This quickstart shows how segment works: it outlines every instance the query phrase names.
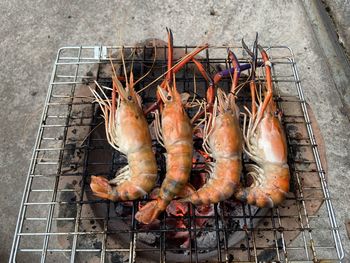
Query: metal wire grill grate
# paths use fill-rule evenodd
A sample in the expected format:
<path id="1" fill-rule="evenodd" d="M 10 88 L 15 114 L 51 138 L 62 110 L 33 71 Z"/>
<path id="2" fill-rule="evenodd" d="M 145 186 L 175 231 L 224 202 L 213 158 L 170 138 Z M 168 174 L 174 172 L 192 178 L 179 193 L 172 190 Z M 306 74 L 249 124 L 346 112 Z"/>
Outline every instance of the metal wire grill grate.
<path id="1" fill-rule="evenodd" d="M 168 225 L 165 213 L 159 226 L 154 229 L 145 229 L 134 218 L 140 201 L 116 204 L 93 197 L 89 185 L 90 176 L 96 174 L 110 177 L 127 162 L 108 145 L 103 134 L 104 129 L 97 105 L 92 103 L 92 98 L 88 88 L 96 80 L 106 86 L 111 85 L 108 54 L 118 53 L 122 47 L 87 47 L 66 47 L 59 50 L 53 71 L 25 187 L 12 248 L 10 261 L 53 262 L 211 262 L 256 262 L 260 261 L 301 262 L 315 262 L 322 259 L 338 262 L 343 258 L 343 250 L 326 180 L 324 160 L 316 140 L 320 138 L 314 132 L 315 128 L 302 89 L 292 51 L 286 47 L 271 47 L 267 49 L 273 64 L 273 78 L 278 104 L 284 113 L 283 121 L 287 136 L 289 153 L 289 164 L 292 176 L 291 191 L 286 200 L 280 207 L 271 209 L 257 209 L 251 206 L 224 202 L 214 206 L 214 214 L 205 218 L 213 223 L 199 228 L 195 221 L 202 218 L 194 214 L 175 219 L 185 220 L 188 228 L 179 228 Z M 166 48 L 160 46 L 155 61 L 148 54 L 154 52 L 153 47 L 141 46 L 136 49 L 137 56 L 133 60 L 135 70 L 141 75 L 145 74 L 154 62 L 154 68 L 164 72 L 166 63 Z M 202 62 L 210 72 L 226 66 L 226 47 L 214 47 L 202 53 Z M 193 90 L 193 72 L 190 65 L 176 76 L 178 87 L 185 91 Z M 192 239 L 187 246 L 173 245 L 167 234 L 175 232 L 191 233 Z M 144 103 L 151 102 L 155 95 L 148 89 L 143 95 Z M 158 76 L 152 73 L 140 83 L 140 89 Z M 246 62 L 243 50 L 233 47 L 241 62 Z M 188 52 L 195 47 L 175 47 L 175 52 Z M 249 103 L 249 99 L 243 95 L 240 99 L 241 104 Z M 230 80 L 223 80 L 222 86 L 228 89 Z M 113 61 L 120 64 L 120 59 L 113 56 Z M 206 82 L 197 75 L 196 82 Z M 197 96 L 202 96 L 199 89 Z M 130 56 L 126 62 L 130 64 Z"/>

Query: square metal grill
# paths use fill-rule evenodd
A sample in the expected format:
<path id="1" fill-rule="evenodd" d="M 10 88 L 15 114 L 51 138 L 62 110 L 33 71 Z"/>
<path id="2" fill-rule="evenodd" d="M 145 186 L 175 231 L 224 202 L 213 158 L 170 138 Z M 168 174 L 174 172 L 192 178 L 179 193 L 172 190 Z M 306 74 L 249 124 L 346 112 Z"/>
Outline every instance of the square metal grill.
<path id="1" fill-rule="evenodd" d="M 43 111 L 25 186 L 12 247 L 10 262 L 194 262 L 314 262 L 327 259 L 331 262 L 340 262 L 344 255 L 337 224 L 326 180 L 325 158 L 322 152 L 321 138 L 310 109 L 305 100 L 292 51 L 288 47 L 278 46 L 267 48 L 273 67 L 273 79 L 275 91 L 275 99 L 284 113 L 283 122 L 287 137 L 289 153 L 289 164 L 291 175 L 291 191 L 282 205 L 272 209 L 257 209 L 248 205 L 237 204 L 234 208 L 225 202 L 214 206 L 214 215 L 206 217 L 213 224 L 198 228 L 194 222 L 200 217 L 191 214 L 179 219 L 186 220 L 188 228 L 174 228 L 168 225 L 165 213 L 157 229 L 145 229 L 134 219 L 140 200 L 122 204 L 99 199 L 93 196 L 89 184 L 91 175 L 103 175 L 112 178 L 117 169 L 126 164 L 126 160 L 108 145 L 104 136 L 103 120 L 88 88 L 93 85 L 93 79 L 106 86 L 111 83 L 109 54 L 117 54 L 122 47 L 102 46 L 63 47 L 58 51 Z M 140 76 L 146 73 L 151 67 L 164 73 L 166 69 L 166 47 L 157 47 L 158 57 L 152 58 L 147 54 L 154 54 L 154 48 L 149 46 L 125 47 L 125 50 L 134 50 L 137 57 L 132 59 L 135 68 Z M 229 67 L 226 58 L 226 47 L 212 47 L 200 54 L 200 60 L 211 73 L 220 68 Z M 190 64 L 177 75 L 177 86 L 183 91 L 193 90 L 193 72 Z M 172 245 L 167 235 L 173 232 L 191 232 L 193 239 L 186 247 Z M 154 102 L 154 87 L 143 92 L 143 103 Z M 141 89 L 159 76 L 151 72 L 139 85 Z M 240 63 L 248 60 L 240 47 L 230 47 L 238 55 Z M 187 53 L 195 47 L 179 46 L 174 48 L 175 52 Z M 238 101 L 241 105 L 249 103 L 249 98 L 242 95 Z M 229 88 L 230 78 L 219 84 L 225 89 Z M 198 75 L 195 80 L 205 86 L 205 81 Z M 202 243 L 204 235 L 213 237 L 210 241 Z M 112 61 L 121 64 L 120 58 L 113 56 Z M 197 97 L 205 90 L 199 86 Z M 131 58 L 127 57 L 126 63 L 131 63 Z M 233 215 L 230 209 L 237 210 Z M 154 141 L 154 148 L 159 146 Z"/>

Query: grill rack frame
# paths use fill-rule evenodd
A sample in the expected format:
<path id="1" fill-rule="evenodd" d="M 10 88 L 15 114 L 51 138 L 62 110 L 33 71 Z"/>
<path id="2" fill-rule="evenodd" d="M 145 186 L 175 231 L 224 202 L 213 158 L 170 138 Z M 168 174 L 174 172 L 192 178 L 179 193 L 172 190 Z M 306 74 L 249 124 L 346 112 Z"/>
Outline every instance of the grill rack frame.
<path id="1" fill-rule="evenodd" d="M 38 159 L 41 143 L 43 139 L 44 130 L 51 125 L 46 123 L 53 93 L 55 86 L 60 84 L 56 79 L 58 66 L 76 66 L 74 73 L 72 81 L 64 82 L 64 85 L 71 85 L 71 95 L 69 99 L 73 102 L 76 85 L 84 84 L 83 78 L 78 74 L 80 66 L 84 64 L 92 65 L 109 63 L 107 52 L 113 50 L 119 50 L 123 47 L 107 46 L 81 46 L 77 47 L 63 47 L 59 49 L 55 62 L 36 139 L 25 185 L 10 256 L 10 262 L 15 262 L 18 252 L 41 253 L 40 262 L 46 262 L 48 252 L 70 252 L 70 262 L 74 262 L 76 253 L 85 250 L 77 248 L 77 236 L 85 234 L 79 232 L 79 224 L 82 219 L 78 215 L 75 219 L 75 231 L 67 234 L 73 235 L 73 244 L 70 250 L 49 249 L 50 236 L 61 235 L 65 233 L 52 233 L 51 228 L 54 217 L 55 206 L 61 203 L 55 199 L 59 193 L 58 186 L 61 177 L 60 170 L 64 156 L 67 131 L 71 118 L 72 103 L 67 105 L 67 113 L 64 126 L 64 132 L 61 139 L 63 144 L 60 149 L 54 149 L 59 155 L 56 174 L 52 174 L 55 178 L 53 189 L 46 189 L 52 193 L 50 202 L 31 203 L 29 198 L 33 191 L 32 187 L 34 182 L 36 166 L 40 164 Z M 279 50 L 287 51 L 290 55 L 282 57 L 289 66 L 292 73 L 292 79 L 284 80 L 275 75 L 275 67 L 277 59 L 270 54 L 273 67 L 273 80 L 276 88 L 284 81 L 294 83 L 303 116 L 303 122 L 306 128 L 310 147 L 311 147 L 319 178 L 325 206 L 329 223 L 329 230 L 331 234 L 335 252 L 334 262 L 340 262 L 344 256 L 344 252 L 339 233 L 339 229 L 327 184 L 326 176 L 321 159 L 300 80 L 293 52 L 288 46 L 271 46 L 266 48 L 268 52 Z M 298 211 L 301 218 L 301 229 L 300 233 L 303 237 L 304 243 L 305 258 L 299 261 L 313 262 L 317 258 L 317 251 L 328 248 L 313 246 L 314 239 L 312 231 L 305 234 L 304 230 L 313 229 L 309 223 L 313 218 L 308 216 L 305 206 L 306 201 L 303 197 L 303 188 L 300 178 L 296 175 L 297 190 L 300 195 L 298 200 L 300 207 Z M 45 232 L 32 233 L 23 231 L 24 222 L 28 220 L 26 213 L 27 207 L 38 205 L 48 205 L 48 213 L 46 219 Z M 26 248 L 21 249 L 21 238 L 25 236 L 44 236 L 42 250 Z M 276 260 L 281 261 L 288 260 L 289 249 L 282 235 L 282 246 L 275 239 L 276 251 Z M 129 262 L 134 262 L 137 250 L 135 246 L 136 238 L 135 232 L 136 222 L 132 218 L 132 225 L 130 245 L 130 249 L 123 251 L 129 253 Z M 235 262 L 230 259 L 227 247 L 221 248 L 221 241 L 218 240 L 218 262 Z M 258 257 L 255 245 L 251 246 L 248 239 L 248 262 L 258 262 Z M 225 59 L 210 58 L 208 49 L 203 63 L 208 67 L 213 63 L 223 63 Z M 107 249 L 105 244 L 99 249 L 93 249 L 90 251 L 101 252 L 100 262 L 105 262 Z M 160 263 L 166 259 L 165 237 L 160 247 Z M 81 201 L 76 202 L 79 215 L 83 203 L 84 188 L 87 180 L 83 180 L 83 184 L 81 192 Z M 61 57 L 66 50 L 77 50 L 77 55 L 70 57 Z M 215 205 L 216 232 L 222 231 L 218 225 L 219 216 Z M 190 46 L 177 46 L 173 48 L 187 51 L 196 47 Z M 281 225 L 279 214 L 279 208 L 274 208 L 272 214 L 277 214 L 277 224 Z M 198 257 L 192 255 L 193 249 L 191 247 L 189 261 L 198 262 Z M 91 50 L 94 57 L 84 57 L 84 51 Z M 229 46 L 210 47 L 216 49 L 225 49 Z M 136 210 L 136 203 L 133 204 L 133 216 Z M 242 50 L 238 47 L 230 46 L 230 48 Z M 150 47 L 139 46 L 145 50 Z M 225 250 L 225 259 L 221 251 Z M 64 118 L 61 114 L 57 119 Z M 104 230 L 101 234 L 108 235 Z M 65 59 L 69 62 L 59 62 Z M 302 223 L 305 219 L 306 227 Z M 309 249 L 308 241 L 312 245 Z M 274 215 L 271 220 L 275 222 Z M 123 48 L 135 48 L 134 46 Z M 163 47 L 164 53 L 167 47 Z M 84 162 L 87 162 L 87 155 Z M 224 236 L 227 236 L 224 229 Z M 194 249 L 196 254 L 198 250 Z"/>

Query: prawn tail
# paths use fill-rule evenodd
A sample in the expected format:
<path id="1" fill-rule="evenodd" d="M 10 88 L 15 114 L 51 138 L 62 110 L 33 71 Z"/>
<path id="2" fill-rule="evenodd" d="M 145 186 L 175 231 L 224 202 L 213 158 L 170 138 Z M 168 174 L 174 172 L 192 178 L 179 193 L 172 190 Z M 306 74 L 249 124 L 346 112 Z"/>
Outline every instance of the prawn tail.
<path id="1" fill-rule="evenodd" d="M 262 174 L 266 173 L 269 176 L 264 176 L 264 183 L 262 184 L 255 182 L 249 187 L 245 187 L 241 186 L 235 194 L 236 198 L 241 201 L 261 208 L 266 207 L 274 207 L 280 205 L 285 199 L 289 191 L 289 183 L 290 177 L 289 170 L 288 166 L 272 166 L 267 168 Z M 247 169 L 259 169 L 251 166 Z M 273 173 L 272 168 L 274 171 Z"/>
<path id="2" fill-rule="evenodd" d="M 213 194 L 215 195 L 208 186 L 208 183 L 201 188 L 197 190 L 194 189 L 190 192 L 188 191 L 187 195 L 184 195 L 183 198 L 180 199 L 179 202 L 189 202 L 195 205 L 207 205 L 213 203 Z"/>
<path id="3" fill-rule="evenodd" d="M 107 179 L 101 176 L 91 176 L 91 181 L 90 186 L 94 194 L 95 195 L 99 197 L 104 199 L 108 199 L 114 201 L 116 201 L 120 198 L 116 190 L 115 192 L 115 187 L 112 187 Z"/>
<path id="4" fill-rule="evenodd" d="M 217 184 L 208 184 L 204 186 L 195 192 L 185 198 L 184 198 L 179 201 L 184 202 L 190 202 L 195 205 L 207 205 L 215 203 L 220 203 L 218 202 L 223 201 L 231 197 L 238 185 L 234 182 L 230 183 L 231 182 L 221 182 L 220 186 L 218 181 Z"/>
<path id="5" fill-rule="evenodd" d="M 159 216 L 166 208 L 167 207 L 160 204 L 162 203 L 160 199 L 155 200 L 151 201 L 142 207 L 135 215 L 136 220 L 144 224 L 149 224 L 156 220 Z"/>
<path id="6" fill-rule="evenodd" d="M 249 187 L 247 188 L 242 188 L 238 190 L 235 194 L 236 199 L 243 202 L 262 208 L 267 207 L 265 208 L 270 208 L 274 207 L 278 205 L 284 200 L 287 193 L 281 190 L 268 193 L 268 192 L 264 191 L 258 187 Z"/>

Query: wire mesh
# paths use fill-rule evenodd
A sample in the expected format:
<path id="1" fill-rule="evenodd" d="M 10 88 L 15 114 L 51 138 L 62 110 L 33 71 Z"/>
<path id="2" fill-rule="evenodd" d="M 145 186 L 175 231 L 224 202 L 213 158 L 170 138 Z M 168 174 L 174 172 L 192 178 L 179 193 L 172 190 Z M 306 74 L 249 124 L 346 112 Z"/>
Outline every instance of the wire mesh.
<path id="1" fill-rule="evenodd" d="M 263 261 L 294 262 L 317 262 L 321 260 L 340 262 L 344 255 L 337 224 L 327 184 L 324 158 L 316 141 L 320 139 L 315 132 L 315 124 L 309 114 L 310 110 L 305 100 L 292 51 L 287 47 L 279 46 L 267 48 L 273 67 L 273 79 L 275 91 L 275 99 L 284 113 L 283 122 L 287 137 L 289 154 L 288 162 L 291 174 L 291 191 L 282 205 L 272 209 L 258 209 L 252 206 L 232 202 L 222 202 L 214 206 L 212 215 L 202 216 L 193 213 L 172 218 L 163 213 L 160 224 L 153 228 L 145 228 L 134 219 L 141 201 L 114 203 L 94 197 L 89 186 L 90 176 L 96 174 L 112 178 L 117 170 L 126 164 L 126 159 L 109 146 L 104 135 L 103 120 L 88 88 L 93 85 L 94 79 L 106 87 L 111 85 L 110 59 L 120 64 L 120 57 L 108 55 L 120 53 L 121 47 L 103 46 L 87 46 L 83 47 L 64 47 L 58 51 L 47 95 L 25 186 L 12 247 L 10 262 L 68 262 L 259 262 Z M 153 68 L 165 73 L 166 67 L 166 47 L 157 47 L 157 57 L 152 46 L 124 47 L 138 56 L 125 58 L 141 76 Z M 229 66 L 226 57 L 226 47 L 212 47 L 200 54 L 200 60 L 211 73 Z M 193 72 L 190 62 L 176 77 L 177 87 L 183 91 L 193 92 Z M 179 233 L 191 238 L 187 245 L 175 243 L 168 235 Z M 195 82 L 200 83 L 195 96 L 204 97 L 206 81 L 197 74 Z M 155 101 L 154 88 L 149 88 L 142 95 L 145 104 Z M 152 72 L 139 83 L 139 88 L 145 87 L 159 76 Z M 239 57 L 240 63 L 248 62 L 243 49 L 231 47 Z M 195 47 L 174 47 L 175 53 L 187 53 Z M 249 97 L 242 94 L 239 98 L 240 105 L 249 103 Z M 182 220 L 186 227 L 170 224 L 170 220 Z M 222 88 L 229 89 L 231 79 L 222 80 Z M 164 161 L 158 160 L 160 174 L 164 173 Z M 202 226 L 197 223 L 202 219 L 212 222 Z M 155 152 L 159 150 L 158 144 L 154 141 Z M 156 158 L 163 158 L 161 151 Z M 187 209 L 195 209 L 189 205 Z"/>

